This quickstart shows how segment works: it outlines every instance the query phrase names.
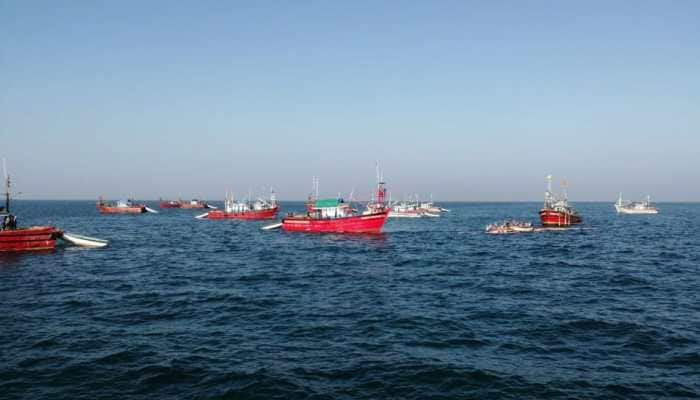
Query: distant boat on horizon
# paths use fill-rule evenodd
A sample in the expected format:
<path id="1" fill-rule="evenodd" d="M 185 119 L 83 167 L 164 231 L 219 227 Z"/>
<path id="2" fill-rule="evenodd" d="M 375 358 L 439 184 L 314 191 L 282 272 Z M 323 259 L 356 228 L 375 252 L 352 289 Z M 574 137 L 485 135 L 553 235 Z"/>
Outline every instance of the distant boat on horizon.
<path id="1" fill-rule="evenodd" d="M 659 214 L 659 209 L 651 201 L 649 194 L 645 200 L 638 202 L 634 202 L 623 200 L 623 196 L 621 192 L 617 201 L 614 205 L 617 213 L 622 214 Z"/>
<path id="2" fill-rule="evenodd" d="M 112 202 L 106 201 L 101 197 L 98 200 L 96 207 L 101 214 L 140 214 L 148 212 L 157 213 L 157 211 L 151 209 L 143 204 L 136 204 L 132 199 L 120 200 Z"/>
<path id="3" fill-rule="evenodd" d="M 168 209 L 172 208 L 183 209 L 196 209 L 217 208 L 210 205 L 205 201 L 201 200 L 193 199 L 189 201 L 183 201 L 182 199 L 174 200 L 164 200 L 160 199 L 159 204 L 160 208 Z"/>
<path id="4" fill-rule="evenodd" d="M 279 207 L 274 190 L 271 190 L 268 200 L 260 197 L 255 200 L 250 199 L 246 200 L 236 200 L 232 193 L 226 193 L 224 203 L 224 209 L 211 211 L 196 217 L 198 219 L 221 220 L 229 219 L 248 220 L 266 220 L 276 218 Z"/>

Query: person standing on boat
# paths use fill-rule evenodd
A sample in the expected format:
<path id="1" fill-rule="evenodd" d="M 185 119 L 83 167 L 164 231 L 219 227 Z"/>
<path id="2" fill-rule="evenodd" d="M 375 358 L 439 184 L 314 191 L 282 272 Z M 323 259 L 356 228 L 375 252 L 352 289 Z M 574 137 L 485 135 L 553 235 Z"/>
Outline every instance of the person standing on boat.
<path id="1" fill-rule="evenodd" d="M 16 229 L 17 225 L 17 221 L 15 216 L 11 214 L 8 214 L 3 217 L 2 225 L 0 230 L 12 230 Z"/>

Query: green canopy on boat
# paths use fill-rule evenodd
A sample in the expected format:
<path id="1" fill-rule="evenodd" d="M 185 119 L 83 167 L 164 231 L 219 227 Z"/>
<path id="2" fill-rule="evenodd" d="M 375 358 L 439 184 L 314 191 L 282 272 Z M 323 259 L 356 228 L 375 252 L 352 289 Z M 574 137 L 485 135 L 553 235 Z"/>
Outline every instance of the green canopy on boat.
<path id="1" fill-rule="evenodd" d="M 339 203 L 341 202 L 337 199 L 320 199 L 315 202 L 314 207 L 317 208 L 331 208 L 338 207 Z"/>

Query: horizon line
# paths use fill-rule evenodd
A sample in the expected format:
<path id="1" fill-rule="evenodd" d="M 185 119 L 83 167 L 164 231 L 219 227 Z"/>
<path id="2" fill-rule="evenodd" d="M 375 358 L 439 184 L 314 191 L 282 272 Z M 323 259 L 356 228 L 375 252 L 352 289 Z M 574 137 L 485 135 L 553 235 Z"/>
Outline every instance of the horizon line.
<path id="1" fill-rule="evenodd" d="M 544 200 L 538 200 L 433 200 L 433 203 L 534 203 L 541 202 Z M 94 199 L 80 199 L 78 198 L 72 199 L 38 198 L 27 198 L 23 199 L 13 199 L 13 202 L 22 201 L 98 201 Z M 614 204 L 615 200 L 605 199 L 607 200 L 586 200 L 570 201 L 574 204 L 579 203 L 610 203 Z M 667 201 L 659 200 L 655 200 L 654 203 L 700 203 L 700 200 L 673 200 Z M 278 199 L 277 201 L 281 203 L 286 202 L 304 202 L 308 199 Z M 132 199 L 135 201 L 154 202 L 167 201 L 167 199 Z M 223 199 L 219 200 L 199 199 L 199 200 L 215 202 L 223 202 Z M 366 202 L 370 200 L 354 200 L 354 202 Z"/>

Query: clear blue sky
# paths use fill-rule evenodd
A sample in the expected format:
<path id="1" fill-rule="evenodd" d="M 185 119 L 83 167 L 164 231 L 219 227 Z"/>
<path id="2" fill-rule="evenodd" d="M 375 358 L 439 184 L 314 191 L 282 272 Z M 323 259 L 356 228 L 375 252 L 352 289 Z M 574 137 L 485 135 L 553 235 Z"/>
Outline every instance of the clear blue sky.
<path id="1" fill-rule="evenodd" d="M 359 197 L 367 197 L 374 180 L 374 161 L 380 161 L 394 199 L 410 192 L 446 200 L 540 200 L 548 173 L 568 181 L 572 200 L 615 200 L 619 190 L 636 199 L 648 193 L 660 200 L 700 200 L 700 1 L 265 1 L 243 2 L 10 1 L 0 0 L 0 148 L 25 198 L 83 198 L 135 196 L 148 199 L 177 196 L 219 199 L 228 187 L 239 193 L 274 186 L 282 199 L 303 199 L 314 175 L 321 178 L 321 191 L 329 195 L 354 189 Z"/>

